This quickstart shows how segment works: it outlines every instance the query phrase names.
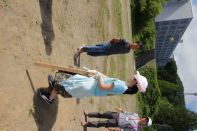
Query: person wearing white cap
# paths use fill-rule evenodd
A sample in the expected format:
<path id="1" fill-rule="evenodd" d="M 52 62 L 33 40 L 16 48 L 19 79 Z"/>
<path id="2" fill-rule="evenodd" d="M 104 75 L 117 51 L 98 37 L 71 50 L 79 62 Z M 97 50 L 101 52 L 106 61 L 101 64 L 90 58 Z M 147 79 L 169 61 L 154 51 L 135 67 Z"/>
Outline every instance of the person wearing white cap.
<path id="1" fill-rule="evenodd" d="M 138 115 L 138 114 L 130 112 L 125 112 L 121 110 L 120 112 L 111 112 L 109 111 L 101 113 L 99 112 L 94 112 L 88 113 L 84 111 L 84 115 L 91 118 L 103 118 L 108 120 L 100 121 L 102 120 L 96 121 L 91 121 L 81 122 L 82 127 L 83 126 L 90 127 L 100 128 L 98 127 L 104 127 L 108 128 L 109 131 L 137 131 L 143 127 L 146 126 L 150 126 L 152 125 L 152 121 L 151 118 L 147 117 L 140 118 Z"/>
<path id="2" fill-rule="evenodd" d="M 48 104 L 52 104 L 54 100 L 57 96 L 57 94 L 61 94 L 62 96 L 66 98 L 75 97 L 80 99 L 81 98 L 95 96 L 106 96 L 110 95 L 129 94 L 134 94 L 138 92 L 145 92 L 148 84 L 147 79 L 138 72 L 137 73 L 137 74 L 132 77 L 129 81 L 125 82 L 116 78 L 108 78 L 110 77 L 105 78 L 101 78 L 101 75 L 98 74 L 92 77 L 88 77 L 79 75 L 74 75 L 60 81 L 59 82 L 55 80 L 52 76 L 48 76 L 49 86 L 53 88 L 52 92 L 47 92 L 43 90 L 40 90 L 40 95 Z"/>

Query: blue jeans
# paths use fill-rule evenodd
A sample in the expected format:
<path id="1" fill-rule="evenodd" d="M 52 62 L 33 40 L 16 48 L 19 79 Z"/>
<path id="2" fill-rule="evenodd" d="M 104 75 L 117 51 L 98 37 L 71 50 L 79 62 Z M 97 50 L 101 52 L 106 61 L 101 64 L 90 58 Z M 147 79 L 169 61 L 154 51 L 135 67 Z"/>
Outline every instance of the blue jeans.
<path id="1" fill-rule="evenodd" d="M 110 53 L 108 51 L 109 46 L 108 42 L 106 42 L 104 43 L 98 44 L 94 46 L 84 46 L 83 49 L 85 53 L 86 51 L 88 55 L 93 56 L 103 56 L 110 55 Z"/>

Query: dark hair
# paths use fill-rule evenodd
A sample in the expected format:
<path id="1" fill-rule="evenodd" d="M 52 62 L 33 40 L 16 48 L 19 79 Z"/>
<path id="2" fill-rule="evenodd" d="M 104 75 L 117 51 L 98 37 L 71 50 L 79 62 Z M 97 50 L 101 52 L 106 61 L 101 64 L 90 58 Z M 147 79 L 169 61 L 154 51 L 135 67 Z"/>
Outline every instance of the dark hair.
<path id="1" fill-rule="evenodd" d="M 148 121 L 149 121 L 149 118 L 147 117 L 143 117 Z"/>
<path id="2" fill-rule="evenodd" d="M 143 117 L 147 120 L 147 125 L 149 121 L 149 118 L 147 117 Z"/>
<path id="3" fill-rule="evenodd" d="M 122 94 L 136 94 L 138 92 L 138 88 L 137 85 L 132 86 L 134 87 L 128 87 L 128 89 Z"/>
<path id="4" fill-rule="evenodd" d="M 143 48 L 144 45 L 142 41 L 137 41 L 135 42 L 139 44 L 137 45 L 140 45 L 140 49 Z"/>

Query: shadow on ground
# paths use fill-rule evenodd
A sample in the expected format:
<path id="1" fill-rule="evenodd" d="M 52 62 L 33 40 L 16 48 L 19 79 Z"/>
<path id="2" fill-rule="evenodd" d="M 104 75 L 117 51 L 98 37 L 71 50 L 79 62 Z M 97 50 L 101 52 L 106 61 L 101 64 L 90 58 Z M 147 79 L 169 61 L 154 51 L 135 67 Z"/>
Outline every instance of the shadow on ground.
<path id="1" fill-rule="evenodd" d="M 52 51 L 52 41 L 54 40 L 55 36 L 53 29 L 52 18 L 52 0 L 39 0 L 40 10 L 42 20 L 41 27 L 41 31 L 45 45 L 45 50 L 47 55 L 51 55 Z"/>
<path id="2" fill-rule="evenodd" d="M 57 116 L 58 110 L 58 99 L 57 99 L 53 102 L 54 103 L 50 105 L 45 102 L 40 96 L 39 94 L 39 90 L 47 89 L 45 88 L 39 88 L 36 93 L 35 93 L 33 98 L 34 112 L 33 116 L 37 126 L 38 126 L 38 131 L 51 131 L 54 124 L 55 124 Z"/>
<path id="3" fill-rule="evenodd" d="M 55 124 L 57 116 L 58 110 L 58 102 L 59 104 L 58 98 L 51 104 L 50 105 L 45 102 L 41 97 L 39 93 L 41 89 L 42 90 L 48 91 L 50 89 L 48 88 L 41 88 L 37 89 L 37 92 L 35 89 L 31 78 L 28 70 L 26 70 L 26 72 L 28 79 L 30 83 L 31 88 L 34 94 L 33 97 L 33 106 L 34 108 L 29 112 L 34 118 L 36 124 L 38 128 L 38 131 L 51 131 L 54 124 Z"/>

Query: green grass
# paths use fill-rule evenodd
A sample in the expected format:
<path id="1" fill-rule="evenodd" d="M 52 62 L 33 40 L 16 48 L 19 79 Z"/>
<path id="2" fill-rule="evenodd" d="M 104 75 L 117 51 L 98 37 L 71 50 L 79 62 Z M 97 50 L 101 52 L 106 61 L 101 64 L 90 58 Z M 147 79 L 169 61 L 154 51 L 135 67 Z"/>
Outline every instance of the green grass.
<path id="1" fill-rule="evenodd" d="M 110 64 L 109 75 L 112 77 L 116 77 L 116 63 L 113 57 L 111 57 L 110 60 Z"/>
<path id="2" fill-rule="evenodd" d="M 120 64 L 121 62 L 120 68 L 119 77 L 123 80 L 127 79 L 126 78 L 126 68 L 125 70 L 126 66 L 126 56 L 125 55 L 121 55 L 120 58 Z"/>
<path id="3" fill-rule="evenodd" d="M 152 68 L 156 69 L 157 68 L 156 65 L 156 60 L 154 59 L 152 60 L 145 64 L 147 65 L 143 66 L 147 68 Z"/>
<path id="4" fill-rule="evenodd" d="M 107 1 L 105 0 L 100 0 L 101 3 L 99 11 L 99 19 L 98 24 L 99 34 L 101 34 L 103 40 L 105 40 L 107 38 L 108 34 L 107 30 L 105 30 L 104 22 L 104 18 L 110 19 L 108 18 L 110 18 L 109 9 L 107 5 Z"/>
<path id="5" fill-rule="evenodd" d="M 95 103 L 93 98 L 91 96 L 89 99 L 89 103 L 92 104 L 94 104 Z"/>
<path id="6" fill-rule="evenodd" d="M 122 37 L 123 37 L 123 26 L 122 19 L 121 8 L 121 4 L 120 0 L 115 0 L 117 1 L 113 1 L 114 12 L 114 16 L 115 20 L 118 33 L 119 36 Z"/>
<path id="7" fill-rule="evenodd" d="M 109 58 L 105 57 L 104 60 L 103 64 L 103 68 L 102 72 L 105 74 L 107 74 L 107 59 Z"/>

